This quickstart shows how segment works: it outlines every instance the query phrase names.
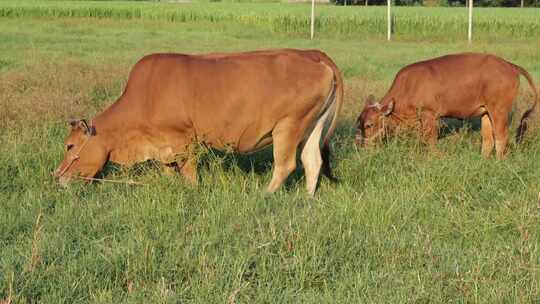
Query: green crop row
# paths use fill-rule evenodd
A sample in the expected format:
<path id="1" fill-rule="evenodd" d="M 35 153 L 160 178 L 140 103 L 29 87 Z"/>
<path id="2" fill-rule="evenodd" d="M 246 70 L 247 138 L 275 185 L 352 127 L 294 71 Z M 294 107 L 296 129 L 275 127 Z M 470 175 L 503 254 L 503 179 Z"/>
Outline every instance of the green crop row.
<path id="1" fill-rule="evenodd" d="M 264 27 L 276 33 L 295 34 L 309 32 L 310 16 L 310 5 L 269 3 L 262 4 L 216 3 L 198 3 L 182 4 L 139 2 L 108 2 L 38 1 L 17 1 L 9 0 L 0 3 L 0 17 L 16 18 L 25 17 L 47 17 L 51 18 L 72 17 L 131 19 L 154 20 L 179 22 L 235 23 L 248 26 Z M 467 10 L 462 8 L 395 7 L 393 13 L 394 34 L 410 37 L 426 37 L 430 36 L 453 37 L 465 37 L 467 29 Z M 386 32 L 386 7 L 339 7 L 328 5 L 319 5 L 317 9 L 316 25 L 317 32 L 325 34 L 381 34 Z M 477 8 L 474 15 L 474 32 L 476 36 L 495 37 L 503 36 L 508 37 L 528 38 L 532 36 L 540 36 L 540 9 L 530 8 L 525 9 L 507 8 Z"/>

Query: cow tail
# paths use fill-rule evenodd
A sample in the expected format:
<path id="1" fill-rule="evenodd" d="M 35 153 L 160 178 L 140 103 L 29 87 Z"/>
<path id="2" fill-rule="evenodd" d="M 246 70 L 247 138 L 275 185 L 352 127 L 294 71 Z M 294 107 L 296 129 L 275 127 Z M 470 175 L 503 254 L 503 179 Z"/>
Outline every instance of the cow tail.
<path id="1" fill-rule="evenodd" d="M 335 93 L 333 103 L 335 104 L 332 118 L 328 129 L 324 137 L 323 142 L 323 146 L 328 146 L 331 137 L 335 131 L 339 114 L 341 110 L 343 103 L 344 90 L 343 81 L 342 75 L 337 67 L 329 58 L 325 58 L 324 63 L 330 66 L 333 71 L 334 75 L 334 89 Z"/>
<path id="2" fill-rule="evenodd" d="M 518 126 L 516 137 L 516 142 L 520 144 L 523 140 L 525 132 L 528 126 L 528 120 L 530 116 L 536 107 L 538 102 L 538 93 L 531 76 L 525 69 L 520 66 L 511 63 L 512 66 L 522 75 L 526 78 L 533 93 L 534 99 L 533 105 L 529 109 L 525 111 L 520 121 L 519 128 Z"/>
<path id="3" fill-rule="evenodd" d="M 334 100 L 332 101 L 333 105 L 331 107 L 333 110 L 333 115 L 329 126 L 324 137 L 322 144 L 321 152 L 322 160 L 322 173 L 328 178 L 332 181 L 338 181 L 333 175 L 331 171 L 330 162 L 330 156 L 331 152 L 329 144 L 331 136 L 332 136 L 336 128 L 338 117 L 341 110 L 343 104 L 344 92 L 343 78 L 339 69 L 331 59 L 326 55 L 327 54 L 322 53 L 321 54 L 320 60 L 332 69 L 334 76 L 334 85 L 333 92 Z"/>

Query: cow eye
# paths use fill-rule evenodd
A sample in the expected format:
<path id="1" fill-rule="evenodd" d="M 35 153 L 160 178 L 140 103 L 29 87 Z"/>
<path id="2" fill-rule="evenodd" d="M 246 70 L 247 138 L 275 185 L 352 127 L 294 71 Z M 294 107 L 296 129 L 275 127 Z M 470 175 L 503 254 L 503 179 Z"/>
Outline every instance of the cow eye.
<path id="1" fill-rule="evenodd" d="M 70 150 L 75 146 L 73 144 L 69 144 L 66 146 L 66 150 L 68 151 Z"/>
<path id="2" fill-rule="evenodd" d="M 371 123 L 366 123 L 365 126 L 366 130 L 368 128 L 371 128 L 373 125 L 373 123 L 369 122 Z"/>

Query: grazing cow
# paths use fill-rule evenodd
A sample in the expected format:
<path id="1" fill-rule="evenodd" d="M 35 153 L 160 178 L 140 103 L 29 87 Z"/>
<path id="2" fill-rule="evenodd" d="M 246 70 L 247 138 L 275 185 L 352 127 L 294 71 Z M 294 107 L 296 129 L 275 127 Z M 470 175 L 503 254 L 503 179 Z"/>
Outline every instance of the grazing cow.
<path id="1" fill-rule="evenodd" d="M 216 149 L 247 153 L 253 152 L 273 144 L 274 167 L 271 181 L 267 188 L 267 192 L 275 192 L 296 166 L 297 149 L 301 149 L 300 158 L 305 170 L 308 194 L 314 195 L 321 166 L 324 174 L 331 177 L 329 162 L 329 139 L 334 130 L 343 99 L 343 81 L 338 68 L 325 53 L 315 50 L 280 49 L 228 54 L 187 55 L 179 54 L 154 54 L 142 58 L 131 70 L 125 90 L 119 99 L 105 110 L 89 121 L 81 120 L 71 122 L 71 132 L 65 141 L 66 149 L 64 159 L 56 170 L 55 175 L 63 185 L 74 178 L 91 179 L 102 169 L 108 160 L 123 165 L 154 159 L 179 172 L 191 183 L 197 184 L 197 161 L 192 144 L 202 144 Z"/>
<path id="2" fill-rule="evenodd" d="M 360 146 L 385 137 L 399 125 L 405 125 L 419 119 L 425 140 L 432 145 L 436 143 L 438 136 L 438 118 L 445 117 L 464 119 L 481 116 L 482 153 L 485 157 L 489 157 L 495 145 L 498 160 L 503 157 L 508 141 L 508 117 L 511 110 L 513 101 L 518 93 L 520 74 L 526 78 L 534 94 L 534 104 L 522 115 L 516 141 L 521 142 L 527 126 L 527 120 L 537 104 L 537 92 L 531 77 L 525 69 L 494 55 L 471 53 L 463 53 L 440 57 L 412 64 L 401 69 L 396 76 L 390 89 L 380 102 L 375 102 L 372 96 L 368 97 L 363 110 L 357 120 L 356 143 Z"/>

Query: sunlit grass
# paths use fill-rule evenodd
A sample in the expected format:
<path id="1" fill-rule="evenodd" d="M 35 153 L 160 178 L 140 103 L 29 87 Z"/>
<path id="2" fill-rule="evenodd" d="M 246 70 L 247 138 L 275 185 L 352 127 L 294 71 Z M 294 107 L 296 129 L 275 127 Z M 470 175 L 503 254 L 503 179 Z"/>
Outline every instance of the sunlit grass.
<path id="1" fill-rule="evenodd" d="M 439 140 L 438 153 L 431 153 L 417 138 L 408 135 L 395 138 L 383 147 L 361 151 L 353 145 L 354 121 L 367 94 L 383 95 L 396 72 L 405 64 L 450 52 L 470 50 L 496 53 L 527 68 L 538 82 L 540 69 L 538 38 L 490 40 L 470 45 L 439 40 L 384 42 L 384 37 L 347 39 L 327 33 L 310 42 L 305 36 L 277 33 L 261 27 L 246 28 L 230 22 L 194 21 L 179 23 L 157 20 L 61 17 L 55 18 L 1 18 L 0 42 L 0 299 L 18 303 L 367 303 L 453 302 L 498 303 L 536 303 L 540 298 L 540 132 L 537 114 L 522 146 L 511 145 L 506 161 L 484 160 L 480 154 L 480 136 L 473 123 Z M 145 53 L 167 51 L 190 53 L 248 50 L 268 47 L 320 48 L 332 56 L 346 75 L 346 104 L 332 145 L 334 152 L 332 162 L 338 184 L 322 178 L 314 199 L 307 197 L 302 169 L 297 169 L 280 192 L 267 196 L 263 191 L 271 177 L 271 149 L 247 157 L 206 150 L 200 159 L 200 187 L 190 187 L 178 177 L 164 175 L 158 164 L 150 162 L 127 168 L 109 165 L 104 172 L 107 179 L 139 181 L 143 186 L 102 183 L 75 183 L 64 189 L 57 185 L 50 174 L 62 157 L 68 117 L 91 117 L 117 98 L 132 64 Z M 524 80 L 514 119 L 532 102 Z"/>

